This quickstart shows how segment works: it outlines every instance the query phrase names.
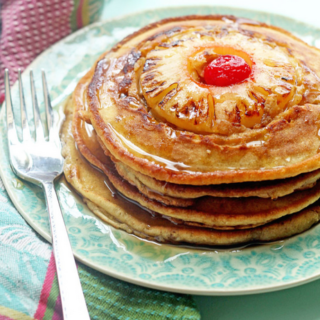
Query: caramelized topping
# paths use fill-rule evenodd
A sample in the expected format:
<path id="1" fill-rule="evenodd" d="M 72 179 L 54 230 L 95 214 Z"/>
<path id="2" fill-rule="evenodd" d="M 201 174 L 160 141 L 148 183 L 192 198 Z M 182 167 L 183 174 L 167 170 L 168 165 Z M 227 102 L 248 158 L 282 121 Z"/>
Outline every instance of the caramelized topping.
<path id="1" fill-rule="evenodd" d="M 143 40 L 132 49 L 125 50 L 108 65 L 105 74 L 103 89 L 98 94 L 105 109 L 113 103 L 125 107 L 126 103 L 130 109 L 143 110 L 150 115 L 156 122 L 165 123 L 173 128 L 201 134 L 217 134 L 225 136 L 265 127 L 279 115 L 294 106 L 316 102 L 312 97 L 320 96 L 320 83 L 318 77 L 310 70 L 305 68 L 299 59 L 290 53 L 286 47 L 259 33 L 247 32 L 235 24 L 231 23 L 223 26 L 210 25 L 191 27 L 172 28 Z M 314 87 L 309 88 L 312 82 Z"/>

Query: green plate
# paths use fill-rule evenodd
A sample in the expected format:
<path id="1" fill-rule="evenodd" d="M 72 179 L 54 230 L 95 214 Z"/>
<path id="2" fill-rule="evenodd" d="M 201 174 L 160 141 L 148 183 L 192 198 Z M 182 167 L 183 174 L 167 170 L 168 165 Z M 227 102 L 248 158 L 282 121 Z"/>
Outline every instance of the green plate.
<path id="1" fill-rule="evenodd" d="M 62 178 L 57 184 L 57 191 L 72 246 L 77 259 L 93 268 L 117 278 L 144 286 L 175 292 L 210 295 L 226 295 L 245 294 L 278 290 L 294 286 L 320 278 L 320 225 L 302 234 L 287 240 L 260 246 L 221 251 L 215 250 L 204 250 L 168 245 L 162 245 L 143 240 L 108 226 L 92 214 Z M 180 7 L 148 11 L 91 25 L 73 34 L 51 47 L 36 59 L 23 74 L 23 80 L 27 89 L 29 69 L 33 69 L 37 80 L 36 85 L 40 102 L 41 95 L 40 70 L 46 69 L 53 104 L 58 107 L 73 90 L 77 82 L 85 73 L 99 55 L 127 35 L 147 24 L 166 17 L 193 14 L 216 14 L 225 13 L 255 19 L 285 28 L 311 44 L 316 45 L 320 38 L 320 30 L 302 23 L 281 16 L 259 12 L 219 7 Z M 0 148 L 1 160 L 0 173 L 6 188 L 13 202 L 23 217 L 37 232 L 50 241 L 49 227 L 43 194 L 39 188 L 21 181 L 12 173 L 8 160 L 4 114 L 3 109 L 0 118 Z M 13 103 L 15 107 L 19 107 L 18 88 L 16 84 L 12 88 Z M 32 115 L 30 92 L 26 89 L 26 100 L 29 106 L 29 119 Z"/>

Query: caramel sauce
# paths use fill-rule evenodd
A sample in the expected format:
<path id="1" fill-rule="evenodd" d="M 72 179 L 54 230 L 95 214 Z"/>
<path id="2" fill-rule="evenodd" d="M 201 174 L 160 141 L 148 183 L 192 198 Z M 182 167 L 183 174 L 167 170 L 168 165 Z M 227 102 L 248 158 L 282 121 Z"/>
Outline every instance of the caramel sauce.
<path id="1" fill-rule="evenodd" d="M 173 218 L 156 212 L 144 207 L 137 202 L 125 196 L 114 187 L 112 183 L 102 170 L 101 170 L 84 158 L 76 143 L 75 145 L 79 154 L 83 160 L 91 166 L 95 170 L 103 175 L 103 182 L 109 193 L 108 201 L 109 201 L 119 207 L 133 218 L 141 223 L 145 224 L 148 229 L 155 228 L 164 228 L 169 230 L 186 229 L 191 230 L 189 231 L 202 229 L 202 227 L 189 225 L 182 220 Z M 107 161 L 110 174 L 117 174 L 113 163 L 104 154 L 101 156 L 102 149 L 97 139 L 96 134 L 92 126 L 87 124 L 83 121 L 80 122 L 81 137 L 87 148 L 92 152 L 93 156 L 100 158 L 100 161 Z M 253 245 L 257 245 L 259 243 L 249 243 L 244 245 L 234 246 L 210 246 L 196 245 L 185 243 L 179 243 L 179 247 L 185 247 L 190 249 L 213 250 L 223 251 L 228 250 L 239 250 Z M 149 238 L 148 234 L 139 233 L 147 239 Z M 203 228 L 207 231 L 214 230 L 206 227 Z M 157 241 L 163 243 L 163 239 L 158 238 Z M 144 241 L 146 240 L 137 236 L 135 236 Z M 173 243 L 167 242 L 166 244 L 175 244 Z M 89 190 L 93 186 L 88 186 Z M 221 232 L 219 229 L 215 231 Z M 229 231 L 221 231 L 225 233 Z"/>
<path id="2" fill-rule="evenodd" d="M 108 178 L 105 175 L 104 184 L 110 192 L 112 197 L 110 201 L 121 208 L 136 220 L 146 225 L 148 229 L 162 227 L 168 229 L 175 229 L 179 228 L 188 229 L 192 232 L 196 228 L 186 224 L 181 220 L 172 218 L 168 216 L 162 215 L 142 206 L 134 200 L 128 198 L 118 191 L 115 188 Z M 158 245 L 174 245 L 174 247 L 178 247 L 196 250 L 200 250 L 222 252 L 228 251 L 237 252 L 240 250 L 245 249 L 249 247 L 275 243 L 281 243 L 284 241 L 274 241 L 262 243 L 254 242 L 244 244 L 225 246 L 221 246 L 199 245 L 187 243 L 164 242 L 162 239 L 155 237 L 155 241 L 147 239 L 151 237 L 147 233 L 139 232 L 146 238 L 142 238 L 136 235 L 132 235 L 141 241 L 145 241 Z M 92 168 L 100 172 L 100 169 L 90 164 Z M 225 233 L 229 231 L 221 231 Z M 204 228 L 209 230 L 208 228 Z"/>
<path id="3" fill-rule="evenodd" d="M 134 144 L 114 129 L 115 128 L 110 125 L 112 124 L 107 124 L 107 125 L 112 132 L 113 132 L 123 145 L 132 152 L 139 155 L 140 157 L 149 159 L 154 162 L 159 164 L 164 167 L 173 171 L 176 171 L 193 172 L 187 169 L 191 169 L 191 167 L 181 162 L 174 162 L 164 158 L 148 153 Z"/>
<path id="4" fill-rule="evenodd" d="M 172 223 L 177 224 L 177 220 L 166 216 L 163 216 L 153 211 L 143 207 L 139 204 L 133 200 L 129 199 L 120 193 L 113 185 L 105 174 L 101 170 L 91 163 L 84 158 L 78 148 L 77 144 L 75 144 L 76 147 L 85 162 L 86 161 L 93 169 L 98 171 L 104 175 L 104 183 L 110 193 L 112 198 L 112 202 L 121 207 L 137 219 L 145 223 L 151 228 L 151 225 L 164 226 L 168 227 Z M 89 150 L 97 159 L 103 163 L 108 163 L 110 172 L 117 172 L 113 164 L 108 157 L 104 154 L 102 149 L 97 139 L 96 134 L 92 125 L 88 124 L 83 121 L 80 121 L 81 138 L 82 138 L 85 145 Z M 183 220 L 179 223 L 184 225 Z"/>
<path id="5" fill-rule="evenodd" d="M 191 231 L 199 228 L 187 224 L 182 220 L 163 215 L 144 207 L 137 202 L 125 196 L 114 187 L 112 183 L 103 171 L 85 159 L 85 158 L 80 151 L 76 142 L 75 146 L 82 160 L 89 164 L 91 168 L 103 175 L 103 182 L 109 193 L 108 201 L 109 201 L 119 207 L 133 218 L 141 223 L 145 224 L 148 229 L 153 228 L 164 228 L 170 230 L 181 229 L 187 229 Z M 104 163 L 108 163 L 109 165 L 108 169 L 111 174 L 116 174 L 116 170 L 113 163 L 108 157 L 103 154 L 102 149 L 97 139 L 93 126 L 80 120 L 78 128 L 80 131 L 81 139 L 92 154 L 96 158 Z M 217 250 L 219 249 L 224 250 L 232 248 L 233 249 L 243 248 L 248 246 L 248 244 L 239 246 L 234 246 L 225 248 L 217 246 L 202 246 L 182 243 L 178 246 L 183 247 L 205 250 Z M 150 238 L 149 234 L 144 234 L 146 239 Z M 163 243 L 163 239 L 158 238 L 157 241 Z M 87 187 L 90 189 L 95 186 L 88 185 Z M 137 237 L 145 242 L 147 240 Z M 203 230 L 211 230 L 206 228 Z M 139 233 L 143 235 L 143 231 Z M 167 244 L 172 244 L 168 242 Z"/>
<path id="6" fill-rule="evenodd" d="M 135 201 L 126 197 L 114 188 L 113 184 L 105 176 L 104 183 L 112 195 L 111 202 L 120 207 L 136 220 L 146 225 L 148 229 L 161 227 L 168 229 L 175 229 L 179 228 L 188 229 L 192 232 L 196 228 L 186 224 L 181 220 L 175 219 L 155 212 L 147 208 L 145 208 Z M 280 244 L 284 242 L 283 240 L 279 241 L 273 241 L 261 243 L 262 242 L 254 242 L 236 245 L 225 246 L 201 245 L 186 243 L 164 242 L 162 238 L 155 237 L 155 240 L 150 240 L 150 236 L 146 233 L 140 232 L 143 238 L 133 234 L 131 235 L 142 241 L 152 243 L 159 246 L 166 245 L 194 250 L 215 251 L 216 253 L 229 251 L 234 252 L 238 252 L 247 248 L 269 244 Z M 93 169 L 100 171 L 99 169 L 92 165 Z M 221 231 L 225 233 L 229 231 Z"/>
<path id="7" fill-rule="evenodd" d="M 81 121 L 80 123 L 80 127 L 79 129 L 81 133 L 81 136 L 85 145 L 89 150 L 97 159 L 103 163 L 107 161 L 107 157 L 106 156 L 101 148 L 96 136 L 97 135 L 92 125 L 85 122 L 86 121 Z"/>

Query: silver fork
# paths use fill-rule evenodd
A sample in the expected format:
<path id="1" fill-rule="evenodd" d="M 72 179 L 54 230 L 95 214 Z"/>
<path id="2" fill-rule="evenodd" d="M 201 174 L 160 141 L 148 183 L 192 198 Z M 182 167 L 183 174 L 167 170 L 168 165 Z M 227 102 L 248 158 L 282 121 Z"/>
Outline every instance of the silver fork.
<path id="1" fill-rule="evenodd" d="M 21 178 L 42 187 L 44 191 L 48 210 L 51 229 L 53 249 L 56 265 L 59 286 L 64 319 L 90 319 L 81 286 L 74 258 L 54 186 L 54 180 L 61 175 L 63 168 L 63 159 L 61 155 L 61 146 L 59 138 L 59 128 L 52 109 L 44 71 L 42 71 L 42 80 L 48 131 L 48 139 L 45 138 L 36 95 L 33 76 L 33 71 L 30 72 L 30 77 L 34 120 L 35 134 L 35 138 L 32 137 L 28 125 L 25 102 L 20 69 L 19 72 L 19 84 L 22 138 L 21 143 L 18 137 L 12 107 L 8 68 L 5 71 L 5 97 L 7 112 L 7 126 L 8 144 L 11 166 L 15 174 Z"/>

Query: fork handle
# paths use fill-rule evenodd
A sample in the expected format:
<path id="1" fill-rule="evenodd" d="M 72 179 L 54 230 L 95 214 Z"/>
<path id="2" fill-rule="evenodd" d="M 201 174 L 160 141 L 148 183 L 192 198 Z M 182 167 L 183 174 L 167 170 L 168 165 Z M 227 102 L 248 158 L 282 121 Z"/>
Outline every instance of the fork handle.
<path id="1" fill-rule="evenodd" d="M 79 320 L 90 320 L 82 289 L 75 262 L 70 243 L 60 207 L 56 193 L 53 181 L 51 182 L 44 182 L 43 187 L 45 194 L 50 223 L 52 238 L 53 250 L 56 266 L 63 313 L 64 320 L 76 319 Z"/>

